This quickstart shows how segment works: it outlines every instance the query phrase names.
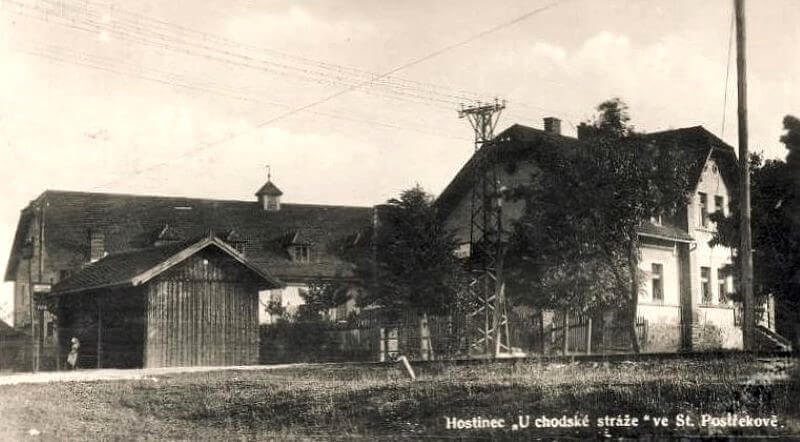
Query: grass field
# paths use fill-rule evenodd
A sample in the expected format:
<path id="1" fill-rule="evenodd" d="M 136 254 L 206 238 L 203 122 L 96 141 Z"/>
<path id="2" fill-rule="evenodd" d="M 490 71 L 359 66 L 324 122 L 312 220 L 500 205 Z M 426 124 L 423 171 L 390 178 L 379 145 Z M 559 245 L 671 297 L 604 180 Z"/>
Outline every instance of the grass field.
<path id="1" fill-rule="evenodd" d="M 279 439 L 432 439 L 453 438 L 511 440 L 554 436 L 584 438 L 649 434 L 674 435 L 778 435 L 800 434 L 799 383 L 749 384 L 745 382 L 770 368 L 752 357 L 727 358 L 708 360 L 678 360 L 653 362 L 548 364 L 527 362 L 457 366 L 434 364 L 417 367 L 418 381 L 408 381 L 396 367 L 373 365 L 322 365 L 270 371 L 226 371 L 178 374 L 143 380 L 79 382 L 0 386 L 0 435 L 9 440 L 166 439 L 194 440 Z M 761 417 L 777 416 L 778 428 L 699 426 L 702 414 L 724 416 L 728 413 Z M 535 428 L 536 417 L 589 416 L 589 428 Z M 505 428 L 446 429 L 446 416 L 467 420 L 477 417 L 504 419 Z M 598 428 L 596 418 L 621 415 L 640 418 L 639 427 Z M 642 421 L 645 415 L 670 418 L 669 425 L 655 429 L 651 421 Z M 530 415 L 530 427 L 514 431 L 509 427 L 522 416 Z M 689 415 L 695 426 L 676 427 L 675 415 Z M 30 436 L 31 428 L 40 433 Z"/>

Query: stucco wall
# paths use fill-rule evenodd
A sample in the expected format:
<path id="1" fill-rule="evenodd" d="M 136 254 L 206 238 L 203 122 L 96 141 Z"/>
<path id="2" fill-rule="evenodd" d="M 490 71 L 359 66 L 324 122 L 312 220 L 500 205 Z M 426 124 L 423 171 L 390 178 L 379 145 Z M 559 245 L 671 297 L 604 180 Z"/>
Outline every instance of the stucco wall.
<path id="1" fill-rule="evenodd" d="M 721 211 L 727 214 L 731 196 L 728 185 L 723 178 L 716 162 L 711 157 L 704 168 L 691 203 L 692 210 L 688 211 L 688 226 L 697 243 L 691 253 L 692 276 L 691 285 L 696 303 L 693 307 L 693 340 L 695 349 L 728 348 L 742 348 L 742 332 L 740 327 L 734 325 L 734 311 L 732 303 L 721 299 L 719 283 L 720 279 L 724 279 L 727 293 L 733 290 L 733 277 L 721 275 L 720 270 L 732 262 L 732 249 L 720 246 L 712 247 L 709 244 L 717 228 L 709 219 L 706 226 L 702 226 L 701 203 L 700 193 L 705 193 L 708 214 Z M 701 279 L 701 271 L 704 267 L 709 269 L 710 301 L 704 300 Z M 722 207 L 718 206 L 716 197 L 722 197 Z"/>
<path id="2" fill-rule="evenodd" d="M 280 299 L 282 307 L 291 314 L 295 312 L 298 306 L 306 303 L 300 295 L 300 290 L 306 290 L 309 288 L 304 284 L 287 284 L 286 288 L 280 289 L 259 291 L 259 324 L 274 322 L 274 318 L 266 309 L 273 297 Z"/>
<path id="3" fill-rule="evenodd" d="M 446 228 L 454 232 L 460 243 L 468 243 L 470 239 L 471 196 L 471 190 L 464 194 L 448 217 L 445 223 Z M 538 167 L 529 161 L 520 161 L 514 163 L 513 167 L 503 164 L 497 166 L 497 175 L 501 185 L 509 188 L 529 182 L 531 175 Z M 514 220 L 519 219 L 524 213 L 524 201 L 516 201 L 504 200 L 503 205 L 503 220 L 504 229 L 510 230 Z"/>

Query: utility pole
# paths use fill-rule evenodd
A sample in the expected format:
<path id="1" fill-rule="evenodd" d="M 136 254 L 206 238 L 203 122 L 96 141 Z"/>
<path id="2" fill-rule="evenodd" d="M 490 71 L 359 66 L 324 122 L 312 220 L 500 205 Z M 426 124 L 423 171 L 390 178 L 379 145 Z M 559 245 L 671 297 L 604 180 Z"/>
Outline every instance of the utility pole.
<path id="1" fill-rule="evenodd" d="M 469 268 L 472 278 L 469 286 L 470 294 L 475 303 L 475 309 L 467 315 L 467 323 L 469 338 L 468 357 L 479 356 L 496 358 L 503 352 L 510 352 L 510 347 L 502 271 L 504 256 L 502 221 L 501 186 L 498 178 L 495 161 L 491 151 L 495 128 L 505 104 L 495 99 L 494 103 L 482 103 L 459 110 L 459 117 L 468 119 L 474 131 L 475 139 L 475 148 L 473 156 L 473 182 L 471 199 Z"/>
<path id="2" fill-rule="evenodd" d="M 744 349 L 750 351 L 755 350 L 754 340 L 755 324 L 755 302 L 753 290 L 753 272 L 751 226 L 750 182 L 747 113 L 746 55 L 745 10 L 745 0 L 734 0 L 736 23 L 737 51 L 738 105 L 738 133 L 740 172 L 740 232 L 741 288 L 743 293 L 744 309 L 743 339 Z"/>

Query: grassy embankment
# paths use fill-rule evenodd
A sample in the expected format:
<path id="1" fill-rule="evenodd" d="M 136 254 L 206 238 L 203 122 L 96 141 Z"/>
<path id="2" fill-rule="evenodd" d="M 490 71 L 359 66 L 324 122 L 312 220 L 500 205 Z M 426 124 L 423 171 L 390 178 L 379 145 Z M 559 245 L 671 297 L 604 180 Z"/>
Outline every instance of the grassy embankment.
<path id="1" fill-rule="evenodd" d="M 179 374 L 144 380 L 59 383 L 0 387 L 0 435 L 12 440 L 29 438 L 28 430 L 37 429 L 39 439 L 191 439 L 195 440 L 348 438 L 381 439 L 428 437 L 453 437 L 499 439 L 526 439 L 549 436 L 602 437 L 604 430 L 596 427 L 597 416 L 668 416 L 670 425 L 655 430 L 650 421 L 637 428 L 611 428 L 610 435 L 629 436 L 645 433 L 707 435 L 711 434 L 772 435 L 800 434 L 799 384 L 747 385 L 743 382 L 766 368 L 755 359 L 727 359 L 599 364 L 592 363 L 560 364 L 519 363 L 464 366 L 430 365 L 418 367 L 418 381 L 409 382 L 397 368 L 381 366 L 318 366 L 270 371 L 232 371 Z M 778 415 L 780 428 L 744 429 L 675 426 L 673 417 L 682 412 L 697 422 L 703 412 L 721 416 L 728 412 L 758 416 Z M 506 429 L 446 430 L 445 417 L 468 419 L 474 417 L 503 418 L 508 428 L 521 415 L 531 415 L 531 427 L 520 431 Z M 589 428 L 559 430 L 532 428 L 536 416 L 556 417 L 588 414 L 593 425 Z"/>

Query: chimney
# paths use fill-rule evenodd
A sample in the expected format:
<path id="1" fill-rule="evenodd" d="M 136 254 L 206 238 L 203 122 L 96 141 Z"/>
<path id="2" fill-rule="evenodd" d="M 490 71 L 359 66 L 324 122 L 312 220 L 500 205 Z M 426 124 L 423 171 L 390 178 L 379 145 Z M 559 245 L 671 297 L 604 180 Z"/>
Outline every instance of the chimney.
<path id="1" fill-rule="evenodd" d="M 544 130 L 549 133 L 557 135 L 561 135 L 561 120 L 557 118 L 553 117 L 544 117 Z"/>
<path id="2" fill-rule="evenodd" d="M 585 140 L 591 138 L 595 136 L 597 131 L 595 127 L 586 123 L 587 122 L 583 122 L 578 125 L 577 130 L 577 136 L 578 140 Z"/>
<path id="3" fill-rule="evenodd" d="M 90 262 L 94 262 L 102 258 L 106 255 L 105 248 L 104 239 L 104 233 L 99 231 L 94 230 L 90 230 L 89 241 L 90 239 Z"/>

